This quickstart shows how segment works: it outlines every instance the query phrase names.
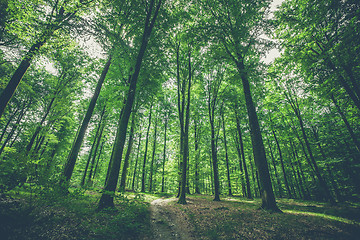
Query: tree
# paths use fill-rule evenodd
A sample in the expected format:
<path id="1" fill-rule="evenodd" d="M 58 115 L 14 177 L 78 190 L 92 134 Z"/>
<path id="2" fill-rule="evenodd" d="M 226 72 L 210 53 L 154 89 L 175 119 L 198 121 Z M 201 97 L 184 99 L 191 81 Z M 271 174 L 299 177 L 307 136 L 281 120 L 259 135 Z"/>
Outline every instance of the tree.
<path id="1" fill-rule="evenodd" d="M 186 194 L 187 172 L 187 165 L 189 157 L 189 127 L 190 113 L 191 93 L 192 69 L 192 65 L 191 58 L 192 50 L 191 45 L 188 46 L 187 53 L 188 64 L 184 74 L 182 76 L 180 73 L 180 66 L 181 62 L 180 57 L 181 42 L 177 42 L 175 47 L 176 55 L 176 70 L 177 88 L 178 108 L 180 128 L 180 164 L 181 174 L 180 181 L 179 198 L 178 203 L 182 204 L 186 204 Z"/>
<path id="2" fill-rule="evenodd" d="M 246 106 L 248 114 L 254 158 L 259 175 L 262 200 L 262 208 L 275 211 L 279 211 L 275 200 L 270 177 L 259 123 L 250 87 L 249 80 L 254 79 L 254 73 L 257 70 L 251 66 L 257 65 L 258 57 L 262 50 L 256 46 L 264 46 L 264 41 L 259 38 L 266 24 L 265 19 L 266 10 L 268 7 L 269 1 L 200 1 L 202 7 L 209 15 L 204 24 L 216 39 L 217 43 L 223 48 L 229 58 L 236 67 L 242 83 Z"/>
<path id="3" fill-rule="evenodd" d="M 73 172 L 77 157 L 81 147 L 85 134 L 87 128 L 94 110 L 95 106 L 103 84 L 111 64 L 111 55 L 107 61 L 102 72 L 98 81 L 93 95 L 89 104 L 88 108 L 81 125 L 69 155 L 63 171 L 62 175 L 64 179 L 59 183 L 63 184 L 67 184 L 70 180 Z"/>
<path id="4" fill-rule="evenodd" d="M 98 208 L 99 210 L 103 209 L 107 207 L 114 207 L 113 196 L 108 193 L 114 193 L 116 188 L 120 168 L 121 158 L 122 154 L 126 137 L 126 131 L 134 100 L 135 97 L 137 80 L 140 72 L 142 62 L 149 40 L 154 25 L 162 3 L 162 0 L 157 1 L 151 0 L 148 5 L 146 11 L 147 12 L 145 22 L 144 30 L 139 51 L 137 56 L 133 74 L 130 77 L 130 81 L 129 88 L 124 108 L 120 118 L 118 127 L 116 135 L 118 136 L 114 144 L 114 152 L 110 161 L 109 177 L 107 183 L 105 184 L 104 191 L 99 202 Z"/>
<path id="5" fill-rule="evenodd" d="M 81 0 L 71 4 L 75 7 L 68 8 L 69 2 L 65 0 L 60 2 L 53 3 L 52 1 L 45 1 L 45 6 L 39 5 L 37 10 L 43 13 L 40 8 L 50 7 L 49 15 L 42 17 L 47 20 L 42 25 L 40 32 L 36 31 L 37 33 L 33 44 L 27 52 L 23 58 L 23 59 L 14 73 L 6 87 L 1 93 L 0 98 L 0 119 L 4 111 L 6 106 L 13 95 L 20 82 L 30 65 L 32 60 L 38 53 L 41 47 L 58 31 L 68 25 L 68 23 L 72 21 L 81 9 L 88 5 L 92 0 L 87 1 Z M 9 1 L 8 4 L 8 8 L 18 8 L 16 0 L 15 2 Z M 25 12 L 19 12 L 19 14 L 34 14 L 36 17 L 36 12 L 27 13 Z M 24 9 L 29 9 L 25 7 Z"/>

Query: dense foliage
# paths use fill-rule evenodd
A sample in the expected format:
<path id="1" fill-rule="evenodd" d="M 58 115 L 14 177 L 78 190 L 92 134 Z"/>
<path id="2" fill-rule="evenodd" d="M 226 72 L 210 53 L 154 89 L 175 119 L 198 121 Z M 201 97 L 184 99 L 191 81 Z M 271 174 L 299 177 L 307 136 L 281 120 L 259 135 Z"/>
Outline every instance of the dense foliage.
<path id="1" fill-rule="evenodd" d="M 117 191 L 178 193 L 179 203 L 186 204 L 186 194 L 203 193 L 214 195 L 214 200 L 219 201 L 223 195 L 237 195 L 249 198 L 262 197 L 261 208 L 279 211 L 274 198 L 291 198 L 307 200 L 323 200 L 333 204 L 345 201 L 360 201 L 360 130 L 358 125 L 360 109 L 360 9 L 357 0 L 285 0 L 272 16 L 269 9 L 271 0 L 212 1 L 198 0 L 187 1 L 177 0 L 104 0 L 98 1 L 76 0 L 0 0 L 0 190 L 2 194 L 31 185 L 64 195 L 74 188 L 82 188 L 100 191 L 102 195 L 98 202 L 98 209 L 113 207 Z M 264 58 L 267 52 L 277 46 L 282 55 L 266 65 Z"/>

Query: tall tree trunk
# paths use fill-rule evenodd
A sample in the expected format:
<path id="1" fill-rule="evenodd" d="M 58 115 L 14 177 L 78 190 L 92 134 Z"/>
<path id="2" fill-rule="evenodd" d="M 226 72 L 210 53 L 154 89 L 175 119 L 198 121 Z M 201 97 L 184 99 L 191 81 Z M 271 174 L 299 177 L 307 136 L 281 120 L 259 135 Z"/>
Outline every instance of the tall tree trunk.
<path id="1" fill-rule="evenodd" d="M 165 169 L 166 153 L 166 147 L 167 135 L 167 131 L 168 119 L 169 113 L 166 113 L 165 118 L 164 135 L 164 145 L 163 154 L 162 171 L 162 177 L 161 192 L 164 192 L 165 188 Z"/>
<path id="2" fill-rule="evenodd" d="M 295 162 L 295 166 L 297 167 L 296 171 L 299 182 L 300 189 L 304 200 L 309 200 L 310 198 L 309 190 L 308 189 L 306 185 L 305 179 L 303 175 L 300 160 L 298 157 L 298 155 L 296 149 L 292 140 L 290 138 L 290 145 L 292 150 L 293 156 Z"/>
<path id="3" fill-rule="evenodd" d="M 84 186 L 87 173 L 89 165 L 90 165 L 92 154 L 95 146 L 98 141 L 98 137 L 100 136 L 99 131 L 102 135 L 102 130 L 100 132 L 102 122 L 103 121 L 103 117 L 105 113 L 105 110 L 106 106 L 105 104 L 101 113 L 100 119 L 98 124 L 94 138 L 93 143 L 90 150 L 88 159 L 85 167 L 81 184 L 81 186 Z M 96 150 L 94 153 L 94 159 L 96 155 Z M 89 176 L 89 180 L 91 178 L 90 174 Z"/>
<path id="4" fill-rule="evenodd" d="M 280 145 L 276 136 L 276 134 L 274 130 L 272 130 L 273 135 L 278 149 L 280 161 L 282 169 L 284 180 L 285 186 L 288 193 L 288 197 L 291 198 L 292 198 L 292 195 L 290 190 L 288 181 L 283 160 L 282 153 L 280 146 Z"/>
<path id="5" fill-rule="evenodd" d="M 103 124 L 100 131 L 99 136 L 98 135 L 97 140 L 95 148 L 92 159 L 90 166 L 90 169 L 87 182 L 90 185 L 92 185 L 91 181 L 94 170 L 96 157 L 97 157 L 98 148 L 100 144 L 103 132 L 105 125 L 106 124 Z"/>
<path id="6" fill-rule="evenodd" d="M 46 119 L 48 115 L 49 114 L 53 104 L 56 98 L 56 93 L 52 98 L 48 106 L 47 107 L 46 111 L 44 115 L 39 123 L 28 144 L 26 147 L 26 153 L 27 155 L 30 151 L 34 143 L 36 138 L 40 132 L 42 128 L 42 126 Z"/>
<path id="7" fill-rule="evenodd" d="M 154 164 L 156 148 L 157 136 L 157 118 L 155 121 L 154 134 L 153 145 L 152 158 L 150 166 L 150 170 L 149 183 L 149 192 L 152 192 L 153 190 L 153 178 Z"/>
<path id="8" fill-rule="evenodd" d="M 318 167 L 312 152 L 312 150 L 306 134 L 304 126 L 299 107 L 295 103 L 291 104 L 296 115 L 298 119 L 303 137 L 305 142 L 306 148 L 307 148 L 310 159 L 315 171 L 316 176 L 318 179 L 320 185 L 324 191 L 325 194 L 327 199 L 331 204 L 335 204 L 335 201 L 331 194 L 327 184 L 323 178 L 319 168 Z"/>
<path id="9" fill-rule="evenodd" d="M 29 67 L 32 60 L 34 56 L 38 53 L 40 48 L 44 45 L 48 38 L 48 37 L 43 36 L 42 38 L 33 45 L 31 47 L 16 70 L 6 87 L 2 92 L 0 96 L 0 119 L 4 112 L 7 105 L 14 93 L 24 75 Z"/>
<path id="10" fill-rule="evenodd" d="M 316 143 L 323 158 L 325 165 L 326 172 L 328 173 L 329 180 L 334 190 L 335 195 L 338 201 L 340 201 L 343 199 L 338 188 L 331 170 L 328 164 L 327 163 L 327 159 L 326 155 L 321 146 L 319 136 L 317 130 L 313 127 L 312 126 L 313 133 Z"/>
<path id="11" fill-rule="evenodd" d="M 138 146 L 137 153 L 135 161 L 134 169 L 132 181 L 132 185 L 131 188 L 133 192 L 135 189 L 135 180 L 137 173 L 137 167 L 138 163 L 139 155 L 141 144 L 141 129 L 139 130 L 140 134 L 139 137 Z"/>
<path id="12" fill-rule="evenodd" d="M 218 171 L 218 165 L 216 149 L 215 142 L 216 141 L 215 136 L 215 132 L 214 123 L 212 122 L 210 122 L 211 126 L 211 144 L 212 162 L 214 178 L 214 201 L 220 201 L 220 191 Z"/>
<path id="13" fill-rule="evenodd" d="M 267 209 L 275 211 L 280 211 L 276 204 L 276 202 L 272 187 L 265 151 L 258 119 L 251 93 L 249 82 L 243 62 L 243 58 L 242 60 L 236 62 L 238 70 L 240 74 L 243 86 L 243 90 L 245 98 L 246 106 L 249 119 L 249 123 L 251 138 L 253 149 L 254 160 L 259 173 L 259 180 L 260 180 L 262 203 L 261 208 Z"/>
<path id="14" fill-rule="evenodd" d="M 84 171 L 81 183 L 81 186 L 84 186 L 86 177 L 87 175 L 88 168 L 90 164 L 92 158 L 92 154 L 97 141 L 99 132 L 101 127 L 101 121 L 100 121 L 96 130 L 96 131 L 93 142 L 90 149 L 89 154 Z M 96 153 L 93 154 L 96 155 Z"/>
<path id="15" fill-rule="evenodd" d="M 129 89 L 127 96 L 126 102 L 123 113 L 120 120 L 118 129 L 117 136 L 119 136 L 118 140 L 115 144 L 116 148 L 112 158 L 110 172 L 109 176 L 108 181 L 104 188 L 104 191 L 99 202 L 98 209 L 100 210 L 107 207 L 114 207 L 113 197 L 110 193 L 114 193 L 115 191 L 119 175 L 121 160 L 122 155 L 126 137 L 126 132 L 131 111 L 135 97 L 137 80 L 140 72 L 142 62 L 151 33 L 154 26 L 157 15 L 161 5 L 162 0 L 159 0 L 156 6 L 154 7 L 155 0 L 150 1 L 145 22 L 145 27 L 139 52 L 137 57 L 136 62 L 133 73 L 131 77 Z M 153 16 L 151 17 L 153 10 L 155 10 Z"/>
<path id="16" fill-rule="evenodd" d="M 244 173 L 242 160 L 240 146 L 238 145 L 240 145 L 238 137 L 235 132 L 235 134 L 233 134 L 233 137 L 235 145 L 237 151 L 237 155 L 239 160 L 240 174 L 240 178 L 243 196 L 243 197 L 247 197 L 247 191 L 245 186 L 244 177 Z M 236 167 L 235 170 L 236 172 Z"/>
<path id="17" fill-rule="evenodd" d="M 224 112 L 222 112 L 221 117 L 222 115 L 223 131 L 224 142 L 225 152 L 225 157 L 227 173 L 228 187 L 228 192 L 229 196 L 232 196 L 232 190 L 231 186 L 230 171 L 228 155 L 227 143 L 226 134 L 225 123 Z"/>
<path id="18" fill-rule="evenodd" d="M 133 141 L 135 122 L 135 112 L 131 113 L 133 114 L 132 118 L 130 131 L 129 136 L 128 145 L 124 160 L 124 161 L 121 178 L 120 181 L 119 191 L 121 192 L 125 192 L 126 184 L 125 186 L 129 163 L 130 156 L 132 149 Z"/>
<path id="19" fill-rule="evenodd" d="M 279 194 L 279 197 L 282 198 L 283 196 L 283 190 L 281 184 L 280 179 L 278 174 L 276 165 L 275 160 L 272 149 L 271 144 L 268 138 L 267 142 L 268 141 L 272 163 L 274 168 L 275 176 L 277 182 Z"/>
<path id="20" fill-rule="evenodd" d="M 181 180 L 180 193 L 178 201 L 179 204 L 186 204 L 186 194 L 187 172 L 187 165 L 189 157 L 189 132 L 190 110 L 191 88 L 192 75 L 191 60 L 191 52 L 189 49 L 188 58 L 188 79 L 187 98 L 185 116 L 184 126 L 182 136 L 183 134 L 183 148 L 182 169 Z M 185 104 L 185 98 L 182 103 Z"/>
<path id="21" fill-rule="evenodd" d="M 0 155 L 1 155 L 4 149 L 7 144 L 11 139 L 15 131 L 18 127 L 21 120 L 25 114 L 26 110 L 26 108 L 23 108 L 20 113 L 16 120 L 16 121 L 10 132 L 7 136 L 7 137 L 2 145 L 2 147 L 0 149 Z M 17 135 L 14 139 L 13 141 L 10 145 L 11 148 L 12 146 L 12 145 L 15 141 L 17 137 L 20 133 L 21 131 L 19 130 Z"/>
<path id="22" fill-rule="evenodd" d="M 77 158 L 79 152 L 85 135 L 85 133 L 91 118 L 99 95 L 104 81 L 109 69 L 111 62 L 111 56 L 109 56 L 107 63 L 106 63 L 99 79 L 93 95 L 89 104 L 87 111 L 83 120 L 79 131 L 76 137 L 76 139 L 68 156 L 67 161 L 64 167 L 62 174 L 62 178 L 59 183 L 66 189 L 71 178 Z"/>
<path id="23" fill-rule="evenodd" d="M 247 190 L 246 189 L 248 199 L 253 199 L 251 192 L 251 188 L 250 183 L 248 171 L 246 163 L 244 148 L 244 146 L 241 129 L 239 115 L 238 117 L 237 106 L 236 104 L 235 114 L 236 116 L 236 123 L 240 146 L 241 154 L 243 162 L 243 168 L 244 168 L 246 184 Z"/>
<path id="24" fill-rule="evenodd" d="M 196 194 L 200 194 L 201 192 L 200 193 L 199 180 L 200 182 L 199 175 L 199 169 L 198 171 L 199 165 L 200 152 L 199 147 L 199 128 L 197 127 L 198 121 L 196 120 L 194 121 L 195 145 L 195 192 Z"/>
<path id="25" fill-rule="evenodd" d="M 97 158 L 93 173 L 92 175 L 90 174 L 89 174 L 91 178 L 90 180 L 89 178 L 89 183 L 90 181 L 92 185 L 93 183 L 93 182 L 96 176 L 97 171 L 99 167 L 99 163 L 102 152 L 104 145 L 105 141 L 104 139 L 101 143 L 100 149 L 99 151 L 99 155 L 98 153 Z"/>
<path id="26" fill-rule="evenodd" d="M 254 192 L 255 197 L 258 197 L 258 193 L 257 189 L 258 191 L 257 184 L 257 179 L 255 177 L 255 171 L 257 170 L 254 170 L 251 157 L 249 154 L 249 162 L 251 171 L 252 179 L 253 186 Z"/>
<path id="27" fill-rule="evenodd" d="M 184 130 L 184 122 L 185 100 L 185 92 L 186 82 L 184 81 L 180 81 L 180 48 L 181 44 L 180 41 L 176 43 L 176 49 L 175 47 L 176 55 L 176 69 L 177 91 L 177 100 L 178 112 L 180 127 L 180 149 L 179 153 L 180 153 L 178 161 L 178 190 L 177 197 L 180 197 L 181 190 L 182 172 L 182 167 L 183 152 Z"/>
<path id="28" fill-rule="evenodd" d="M 143 163 L 142 170 L 142 177 L 141 188 L 141 192 L 145 192 L 145 171 L 147 155 L 148 147 L 149 135 L 151 123 L 152 110 L 152 106 L 150 107 L 149 122 L 146 137 L 145 150 Z"/>

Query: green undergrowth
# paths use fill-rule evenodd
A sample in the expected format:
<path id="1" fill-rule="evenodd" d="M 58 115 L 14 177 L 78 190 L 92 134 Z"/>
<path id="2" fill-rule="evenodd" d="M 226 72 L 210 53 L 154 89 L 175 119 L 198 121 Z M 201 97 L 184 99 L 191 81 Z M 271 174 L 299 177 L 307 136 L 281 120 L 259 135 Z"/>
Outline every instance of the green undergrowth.
<path id="1" fill-rule="evenodd" d="M 274 213 L 258 209 L 261 203 L 260 199 L 249 200 L 245 198 L 235 197 L 222 197 L 220 202 L 216 202 L 212 201 L 213 197 L 204 195 L 192 195 L 187 198 L 188 205 L 173 205 L 185 214 L 193 228 L 193 234 L 198 239 L 357 239 L 360 234 L 360 208 L 356 207 L 351 204 L 344 203 L 333 206 L 325 203 L 287 199 L 278 199 L 278 205 L 284 213 Z"/>
<path id="2" fill-rule="evenodd" d="M 26 187 L 21 189 L 16 189 L 7 195 L 0 198 L 0 233 L 1 239 L 147 239 L 151 234 L 150 225 L 149 204 L 145 198 L 116 193 L 115 200 L 116 209 L 108 209 L 98 212 L 96 208 L 101 194 L 95 191 L 88 191 L 72 188 L 67 195 L 55 189 L 43 188 L 32 188 Z"/>

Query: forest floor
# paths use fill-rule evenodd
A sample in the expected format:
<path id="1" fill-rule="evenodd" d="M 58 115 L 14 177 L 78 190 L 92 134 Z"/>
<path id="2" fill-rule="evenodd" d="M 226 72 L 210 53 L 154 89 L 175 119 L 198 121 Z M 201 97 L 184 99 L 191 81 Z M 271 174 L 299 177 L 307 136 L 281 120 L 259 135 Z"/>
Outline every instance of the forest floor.
<path id="1" fill-rule="evenodd" d="M 282 209 L 283 213 L 273 213 L 257 209 L 260 205 L 260 199 L 251 200 L 235 197 L 225 197 L 219 202 L 213 202 L 211 196 L 199 195 L 191 195 L 187 197 L 187 205 L 178 205 L 175 198 L 155 200 L 156 206 L 164 213 L 165 225 L 174 224 L 176 225 L 169 231 L 179 237 L 175 238 L 156 238 L 159 239 L 277 239 L 342 239 L 346 240 L 355 239 L 359 239 L 360 233 L 360 207 L 355 205 L 348 204 L 340 204 L 337 206 L 330 206 L 325 203 L 295 200 L 291 199 L 278 199 L 278 206 Z"/>
<path id="2" fill-rule="evenodd" d="M 186 205 L 177 204 L 177 199 L 167 194 L 151 194 L 129 193 L 115 196 L 116 210 L 96 211 L 97 202 L 100 196 L 99 192 L 93 191 L 74 190 L 66 197 L 50 191 L 38 192 L 20 191 L 12 193 L 6 196 L 0 196 L 0 239 L 116 239 L 175 240 L 182 239 L 186 240 L 197 239 L 328 239 L 359 239 L 360 233 L 360 205 L 353 203 L 340 203 L 336 206 L 331 206 L 326 203 L 288 199 L 277 199 L 278 205 L 284 213 L 273 213 L 258 209 L 261 199 L 249 200 L 239 197 L 222 197 L 220 202 L 213 202 L 211 196 L 201 195 L 188 195 Z"/>

